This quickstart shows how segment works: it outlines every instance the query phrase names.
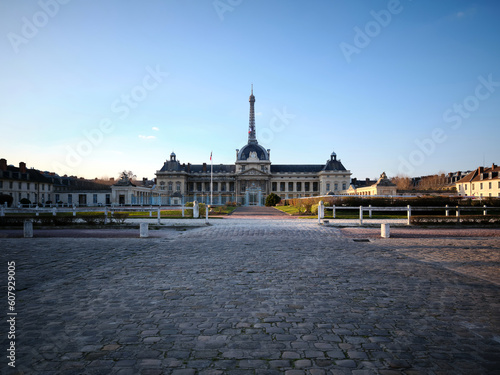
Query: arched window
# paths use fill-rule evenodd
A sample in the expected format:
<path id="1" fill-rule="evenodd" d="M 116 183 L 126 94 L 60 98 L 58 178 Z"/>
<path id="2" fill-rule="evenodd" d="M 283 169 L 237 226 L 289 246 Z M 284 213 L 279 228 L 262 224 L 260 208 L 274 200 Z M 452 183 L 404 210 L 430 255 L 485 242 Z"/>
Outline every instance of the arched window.
<path id="1" fill-rule="evenodd" d="M 165 183 L 166 182 L 162 181 L 160 183 L 160 190 L 165 190 Z"/>

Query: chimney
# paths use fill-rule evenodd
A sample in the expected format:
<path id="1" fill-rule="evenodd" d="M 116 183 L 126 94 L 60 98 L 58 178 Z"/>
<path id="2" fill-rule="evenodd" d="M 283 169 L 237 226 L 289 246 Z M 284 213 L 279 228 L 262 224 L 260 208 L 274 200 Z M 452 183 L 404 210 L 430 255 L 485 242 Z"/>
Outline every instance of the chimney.
<path id="1" fill-rule="evenodd" d="M 203 172 L 206 173 L 207 171 L 207 164 L 205 163 L 203 163 Z"/>
<path id="2" fill-rule="evenodd" d="M 20 162 L 19 165 L 20 173 L 25 174 L 26 172 L 26 163 L 22 162 Z"/>
<path id="3" fill-rule="evenodd" d="M 143 184 L 146 185 L 148 180 L 146 180 L 148 179 L 144 177 L 143 180 Z"/>
<path id="4" fill-rule="evenodd" d="M 191 165 L 192 164 L 188 163 L 187 168 L 187 172 L 190 173 L 191 173 Z"/>
<path id="5" fill-rule="evenodd" d="M 497 164 L 496 166 L 493 162 L 492 166 L 492 170 L 493 169 L 497 168 Z"/>
<path id="6" fill-rule="evenodd" d="M 5 171 L 7 170 L 7 160 L 3 158 L 1 159 L 0 160 L 0 170 Z"/>
<path id="7" fill-rule="evenodd" d="M 482 166 L 478 168 L 479 173 L 483 173 L 484 171 L 484 166 L 483 168 Z"/>

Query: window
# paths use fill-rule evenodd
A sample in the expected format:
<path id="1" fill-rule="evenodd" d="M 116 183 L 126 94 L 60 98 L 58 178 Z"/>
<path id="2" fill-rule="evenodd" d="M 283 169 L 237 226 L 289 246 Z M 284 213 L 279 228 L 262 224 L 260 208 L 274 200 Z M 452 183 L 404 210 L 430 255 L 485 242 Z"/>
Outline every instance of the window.
<path id="1" fill-rule="evenodd" d="M 12 189 L 13 189 L 13 182 L 10 182 L 9 184 L 9 188 Z"/>
<path id="2" fill-rule="evenodd" d="M 346 185 L 345 181 L 342 185 L 342 189 L 345 190 L 346 190 Z"/>
<path id="3" fill-rule="evenodd" d="M 230 191 L 233 192 L 234 192 L 235 188 L 234 187 L 234 182 L 230 182 Z"/>
<path id="4" fill-rule="evenodd" d="M 218 191 L 218 184 L 219 183 L 215 182 L 213 184 L 213 191 Z"/>
<path id="5" fill-rule="evenodd" d="M 272 182 L 272 191 L 277 191 L 277 182 Z"/>
<path id="6" fill-rule="evenodd" d="M 243 166 L 245 165 L 241 166 L 241 170 L 242 172 L 245 171 L 245 166 Z"/>
<path id="7" fill-rule="evenodd" d="M 27 183 L 27 190 L 30 190 L 30 183 Z"/>
<path id="8" fill-rule="evenodd" d="M 18 182 L 18 188 L 21 189 L 22 189 L 22 182 Z"/>
<path id="9" fill-rule="evenodd" d="M 59 194 L 55 194 L 55 203 L 61 202 L 60 201 L 60 195 Z"/>
<path id="10" fill-rule="evenodd" d="M 305 184 L 305 191 L 310 191 L 310 184 L 309 182 L 305 182 L 304 186 Z"/>
<path id="11" fill-rule="evenodd" d="M 221 191 L 224 192 L 226 191 L 226 184 L 227 183 L 223 182 L 221 184 Z"/>
<path id="12" fill-rule="evenodd" d="M 40 185 L 42 186 L 42 190 L 45 190 L 45 184 Z"/>
<path id="13" fill-rule="evenodd" d="M 338 183 L 335 183 L 334 186 L 334 191 L 337 191 L 338 189 Z"/>
<path id="14" fill-rule="evenodd" d="M 330 191 L 330 183 L 326 183 L 326 191 Z M 306 190 L 307 192 L 307 189 Z"/>
<path id="15" fill-rule="evenodd" d="M 301 183 L 302 182 L 297 182 L 296 185 L 296 189 L 297 191 L 301 191 L 302 188 Z"/>
<path id="16" fill-rule="evenodd" d="M 98 202 L 98 196 L 97 194 L 93 194 L 93 204 L 97 204 Z"/>
<path id="17" fill-rule="evenodd" d="M 0 188 L 3 188 L 3 181 L 0 181 Z"/>
<path id="18" fill-rule="evenodd" d="M 475 190 L 475 184 L 472 184 L 472 186 L 471 190 Z"/>
<path id="19" fill-rule="evenodd" d="M 288 185 L 288 191 L 293 191 L 293 182 L 289 182 Z"/>
<path id="20" fill-rule="evenodd" d="M 73 199 L 72 194 L 68 194 L 68 204 L 72 204 L 73 203 Z"/>
<path id="21" fill-rule="evenodd" d="M 111 205 L 110 194 L 106 194 L 105 198 L 106 200 L 106 205 L 110 205 L 110 203 Z"/>
<path id="22" fill-rule="evenodd" d="M 468 188 L 468 185 L 465 185 L 465 190 L 469 189 Z"/>
<path id="23" fill-rule="evenodd" d="M 318 182 L 313 182 L 313 191 L 318 191 Z"/>
<path id="24" fill-rule="evenodd" d="M 484 189 L 483 188 L 483 183 L 480 183 L 480 190 Z"/>
<path id="25" fill-rule="evenodd" d="M 493 183 L 489 182 L 489 189 L 492 189 L 492 184 Z"/>
<path id="26" fill-rule="evenodd" d="M 179 192 L 181 191 L 181 182 L 176 182 L 176 191 Z"/>
<path id="27" fill-rule="evenodd" d="M 166 182 L 162 181 L 160 183 L 160 190 L 165 190 L 165 183 Z"/>
<path id="28" fill-rule="evenodd" d="M 196 191 L 202 191 L 202 184 L 201 182 L 197 182 L 196 185 Z"/>
<path id="29" fill-rule="evenodd" d="M 280 182 L 280 190 L 281 192 L 285 191 L 285 182 Z"/>
<path id="30" fill-rule="evenodd" d="M 169 192 L 173 191 L 173 183 L 174 182 L 170 181 L 168 183 L 168 191 L 171 191 Z"/>

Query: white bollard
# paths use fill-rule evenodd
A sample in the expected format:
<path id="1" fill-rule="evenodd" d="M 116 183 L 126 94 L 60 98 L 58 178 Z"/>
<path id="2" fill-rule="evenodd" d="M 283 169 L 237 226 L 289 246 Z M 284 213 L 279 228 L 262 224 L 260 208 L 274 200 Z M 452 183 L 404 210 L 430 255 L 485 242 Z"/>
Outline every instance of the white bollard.
<path id="1" fill-rule="evenodd" d="M 157 211 L 157 219 L 158 225 L 161 225 L 161 213 L 160 206 Z"/>
<path id="2" fill-rule="evenodd" d="M 185 207 L 183 202 L 182 204 L 182 216 L 184 219 L 185 215 Z"/>
<path id="3" fill-rule="evenodd" d="M 487 216 L 487 208 L 486 210 L 487 206 L 486 205 L 482 206 L 484 207 L 483 214 L 483 216 Z"/>
<path id="4" fill-rule="evenodd" d="M 445 213 L 445 217 L 446 215 L 448 218 L 449 214 L 449 206 L 448 205 L 444 206 L 446 207 Z"/>
<path id="5" fill-rule="evenodd" d="M 108 222 L 108 214 L 107 207 L 104 207 L 104 224 L 106 225 Z"/>
<path id="6" fill-rule="evenodd" d="M 52 215 L 55 216 L 57 215 L 57 211 L 56 207 L 53 207 L 52 210 Z"/>
<path id="7" fill-rule="evenodd" d="M 149 237 L 148 228 L 148 223 L 140 223 L 140 237 L 143 238 Z"/>
<path id="8" fill-rule="evenodd" d="M 321 224 L 321 219 L 324 219 L 324 205 L 323 201 L 320 201 L 318 205 L 318 224 Z"/>
<path id="9" fill-rule="evenodd" d="M 336 208 L 334 204 L 333 206 L 333 219 L 337 218 L 336 217 Z"/>
<path id="10" fill-rule="evenodd" d="M 362 225 L 363 223 L 363 208 L 364 207 L 360 206 L 359 211 L 359 225 Z"/>
<path id="11" fill-rule="evenodd" d="M 33 221 L 31 220 L 25 220 L 24 223 L 24 238 L 32 238 L 33 236 Z"/>
<path id="12" fill-rule="evenodd" d="M 369 217 L 371 220 L 372 216 L 372 207 L 373 206 L 369 205 Z"/>
<path id="13" fill-rule="evenodd" d="M 205 223 L 207 224 L 209 223 L 208 219 L 209 211 L 209 207 L 211 206 L 207 205 L 205 207 Z"/>
<path id="14" fill-rule="evenodd" d="M 390 224 L 381 224 L 381 237 L 384 238 L 390 238 Z"/>
<path id="15" fill-rule="evenodd" d="M 194 201 L 193 206 L 193 218 L 199 218 L 199 205 L 197 201 Z"/>
<path id="16" fill-rule="evenodd" d="M 407 225 L 410 226 L 411 224 L 411 207 L 409 204 L 407 207 Z"/>

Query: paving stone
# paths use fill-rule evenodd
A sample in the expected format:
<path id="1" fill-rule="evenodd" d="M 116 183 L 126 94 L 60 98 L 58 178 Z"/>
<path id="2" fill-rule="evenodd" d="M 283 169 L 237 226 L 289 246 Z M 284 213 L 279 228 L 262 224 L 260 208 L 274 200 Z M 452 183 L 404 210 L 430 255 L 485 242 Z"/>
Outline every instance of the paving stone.
<path id="1" fill-rule="evenodd" d="M 78 238 L 2 239 L 1 262 L 16 260 L 19 288 L 16 307 L 24 314 L 16 327 L 19 334 L 19 363 L 24 365 L 24 373 L 49 374 L 92 373 L 115 374 L 172 373 L 176 370 L 206 374 L 272 374 L 298 371 L 302 374 L 341 374 L 345 375 L 443 373 L 463 374 L 492 373 L 500 367 L 500 342 L 492 338 L 500 336 L 500 302 L 498 298 L 500 250 L 497 238 L 392 238 L 388 241 L 375 240 L 368 243 L 355 243 L 334 227 L 319 226 L 311 220 L 246 221 L 242 219 L 220 220 L 210 226 L 178 232 L 160 228 L 156 238 L 92 238 L 91 234 Z M 351 228 L 350 234 L 365 228 Z"/>

